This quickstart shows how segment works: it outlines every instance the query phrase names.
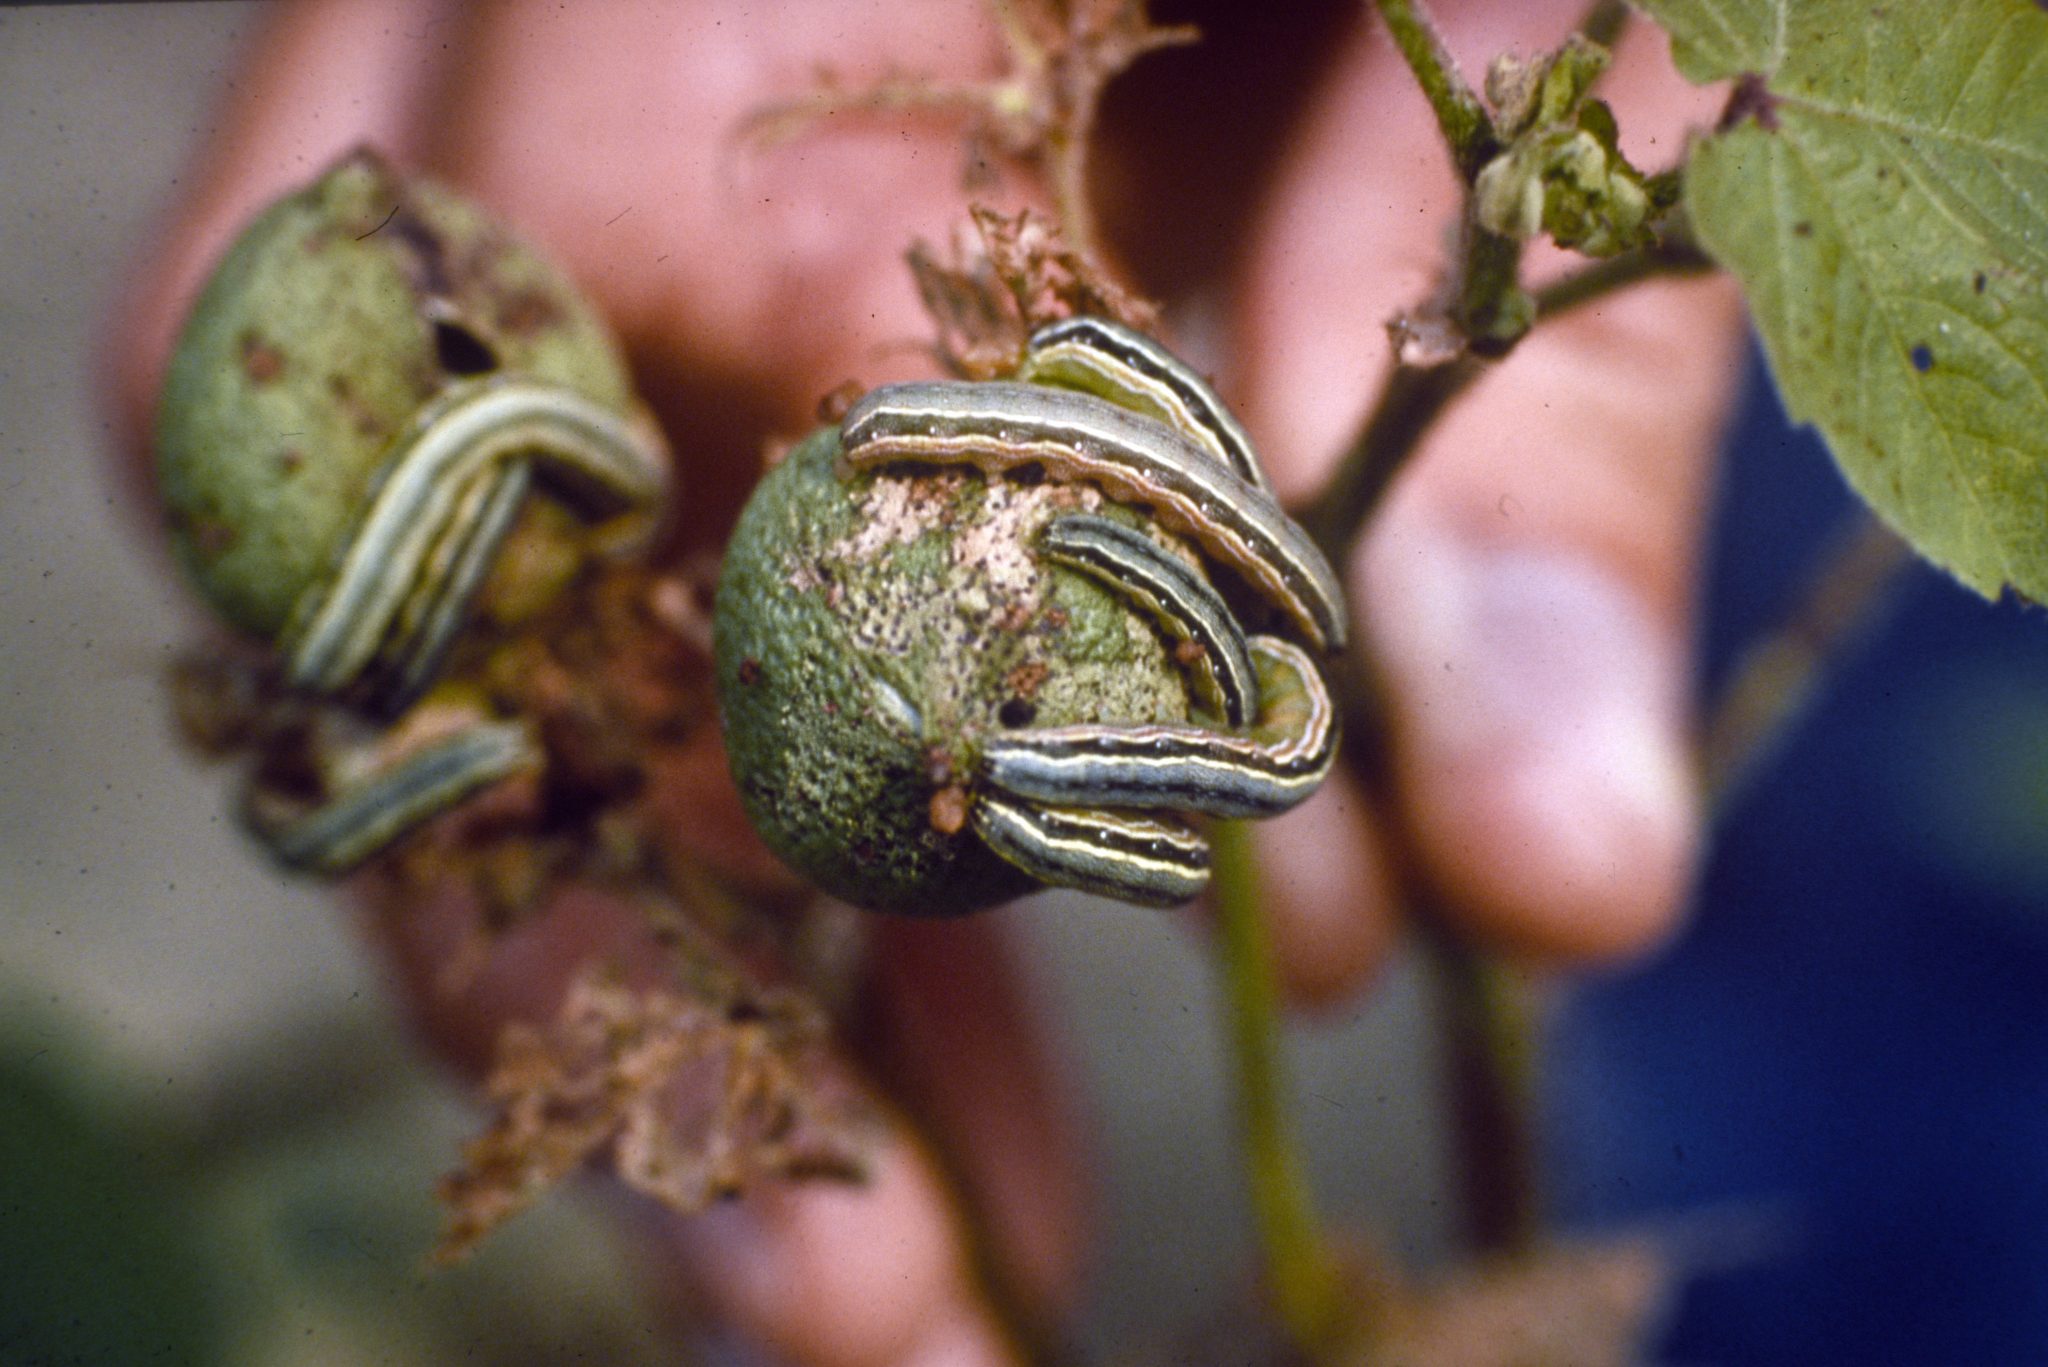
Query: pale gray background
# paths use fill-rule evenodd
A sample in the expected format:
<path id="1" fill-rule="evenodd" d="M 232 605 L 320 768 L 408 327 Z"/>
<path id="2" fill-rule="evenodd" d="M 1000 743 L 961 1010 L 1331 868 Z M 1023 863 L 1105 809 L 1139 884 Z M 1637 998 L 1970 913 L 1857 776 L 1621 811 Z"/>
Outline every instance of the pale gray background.
<path id="1" fill-rule="evenodd" d="M 440 1361 L 443 1349 L 405 1329 L 408 1296 L 459 1296 L 460 1277 L 536 1279 L 593 1318 L 632 1318 L 602 1221 L 560 1199 L 507 1237 L 509 1250 L 452 1279 L 459 1289 L 418 1290 L 414 1264 L 431 1227 L 430 1181 L 469 1122 L 458 1099 L 394 1044 L 380 986 L 330 897 L 273 876 L 243 843 L 226 816 L 229 777 L 184 757 L 171 739 L 160 676 L 193 613 L 145 522 L 114 490 L 96 349 L 119 332 L 107 315 L 115 288 L 211 117 L 212 95 L 254 21 L 245 3 L 84 6 L 0 10 L 0 1019 L 33 1011 L 37 1028 L 99 1057 L 123 1095 L 205 1115 L 279 1071 L 318 1096 L 328 1060 L 295 1069 L 306 1040 L 360 1039 L 356 1056 L 388 1059 L 375 1124 L 335 1122 L 352 1152 L 284 1164 L 255 1162 L 220 1201 L 267 1211 L 317 1167 L 316 1186 L 344 1210 L 372 1185 L 417 1232 L 366 1250 L 394 1287 L 373 1308 L 283 1288 L 252 1296 L 239 1360 L 305 1361 L 311 1325 L 335 1360 Z M 1090 1337 L 1098 1347 L 1149 1339 L 1162 1328 L 1202 1319 L 1244 1283 L 1245 1214 L 1228 1131 L 1211 980 L 1200 946 L 1166 919 L 1049 898 L 1006 913 L 1031 944 L 1099 1121 L 1103 1226 Z M 1412 1257 L 1432 1257 L 1442 1242 L 1440 1157 L 1433 1146 L 1432 1086 L 1418 1022 L 1420 991 L 1403 971 L 1367 1014 L 1309 1029 L 1296 1040 L 1302 1114 L 1326 1208 Z M 233 1256 L 269 1267 L 289 1216 L 245 1221 Z"/>

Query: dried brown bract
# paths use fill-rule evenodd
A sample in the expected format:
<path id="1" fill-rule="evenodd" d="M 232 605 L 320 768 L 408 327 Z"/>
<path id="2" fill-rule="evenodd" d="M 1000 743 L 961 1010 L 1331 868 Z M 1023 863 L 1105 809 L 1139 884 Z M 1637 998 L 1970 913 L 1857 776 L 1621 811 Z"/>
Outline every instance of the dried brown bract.
<path id="1" fill-rule="evenodd" d="M 1195 41 L 1199 35 L 1191 25 L 1152 25 L 1145 0 L 990 0 L 1004 40 L 1004 72 L 985 81 L 951 81 L 911 75 L 891 76 L 863 89 L 847 89 L 828 71 L 806 95 L 756 111 L 743 122 L 742 137 L 767 146 L 799 136 L 822 119 L 850 114 L 934 113 L 966 120 L 965 142 L 972 153 L 988 148 L 1017 161 L 1042 178 L 1052 194 L 1067 241 L 1083 256 L 1099 255 L 1086 185 L 1088 148 L 1102 92 L 1109 82 L 1146 53 Z M 972 186 L 985 177 L 986 161 L 974 154 L 965 180 Z"/>
<path id="2" fill-rule="evenodd" d="M 464 1146 L 464 1165 L 439 1187 L 448 1220 L 433 1258 L 444 1263 L 461 1259 L 491 1230 L 586 1163 L 603 1160 L 621 1180 L 680 1213 L 694 1213 L 764 1177 L 861 1178 L 858 1117 L 847 1098 L 817 1087 L 826 1028 L 820 1016 L 793 992 L 753 989 L 735 974 L 708 970 L 687 992 L 630 986 L 602 970 L 591 970 L 573 984 L 555 1021 L 542 1027 L 514 1023 L 503 1031 L 486 1091 L 497 1112 L 487 1131 Z"/>
<path id="3" fill-rule="evenodd" d="M 1078 314 L 1111 318 L 1143 331 L 1155 331 L 1158 310 L 1150 302 L 1119 285 L 1091 256 L 1068 245 L 1055 222 L 1026 208 L 1011 216 L 979 204 L 969 207 L 979 242 L 955 241 L 950 260 L 942 260 L 929 243 L 916 243 L 906 257 L 927 310 L 937 324 L 939 359 L 957 375 L 973 380 L 1013 375 L 1021 361 L 1029 334 L 1042 324 Z"/>

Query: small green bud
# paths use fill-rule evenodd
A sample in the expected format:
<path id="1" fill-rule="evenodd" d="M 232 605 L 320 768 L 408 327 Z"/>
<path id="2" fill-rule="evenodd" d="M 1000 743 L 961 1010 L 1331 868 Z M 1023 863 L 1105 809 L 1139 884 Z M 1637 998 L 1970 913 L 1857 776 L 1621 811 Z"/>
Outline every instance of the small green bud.
<path id="1" fill-rule="evenodd" d="M 1571 124 L 1539 124 L 1528 129 L 1480 171 L 1475 183 L 1474 202 L 1477 221 L 1490 231 L 1524 242 L 1544 232 L 1560 245 L 1600 258 L 1655 241 L 1649 222 L 1664 205 L 1651 194 L 1643 177 L 1619 151 L 1613 117 L 1605 103 L 1595 100 L 1580 105 Z"/>

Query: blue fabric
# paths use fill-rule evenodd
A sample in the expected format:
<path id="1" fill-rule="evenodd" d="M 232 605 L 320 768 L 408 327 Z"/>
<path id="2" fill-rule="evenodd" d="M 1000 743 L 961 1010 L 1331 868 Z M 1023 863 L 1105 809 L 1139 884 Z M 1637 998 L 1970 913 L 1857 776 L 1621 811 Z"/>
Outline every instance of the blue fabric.
<path id="1" fill-rule="evenodd" d="M 1661 1230 L 1695 1266 L 1659 1360 L 1755 1363 L 1974 1363 L 2048 1360 L 2048 611 L 2015 603 L 1987 604 L 1923 566 L 1902 576 L 1888 618 L 1836 662 L 1821 695 L 1764 771 L 1732 800 L 1713 835 L 1688 930 L 1656 960 L 1576 991 L 1559 1022 L 1547 1095 L 1553 1203 L 1567 1228 Z M 1702 697 L 1715 696 L 1737 650 L 1775 619 L 1854 504 L 1815 437 L 1790 428 L 1757 367 L 1714 522 L 1702 648 Z"/>

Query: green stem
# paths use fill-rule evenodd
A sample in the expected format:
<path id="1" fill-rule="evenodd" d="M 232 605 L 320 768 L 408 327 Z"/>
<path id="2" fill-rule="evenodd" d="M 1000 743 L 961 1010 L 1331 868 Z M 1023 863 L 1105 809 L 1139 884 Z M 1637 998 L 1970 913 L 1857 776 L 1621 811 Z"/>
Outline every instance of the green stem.
<path id="1" fill-rule="evenodd" d="M 1371 413 L 1322 492 L 1299 519 L 1331 562 L 1342 565 L 1354 540 L 1376 510 L 1395 477 L 1443 409 L 1487 368 L 1485 362 L 1467 355 L 1445 364 L 1431 367 L 1394 366 Z"/>
<path id="2" fill-rule="evenodd" d="M 1630 17 L 1630 9 L 1625 0 L 1594 0 L 1576 30 L 1589 40 L 1611 50 L 1616 44 Z"/>
<path id="3" fill-rule="evenodd" d="M 1557 278 L 1535 294 L 1539 320 L 1560 315 L 1646 279 L 1704 273 L 1714 268 L 1714 263 L 1689 237 L 1674 231 L 1653 245 L 1621 253 Z"/>
<path id="4" fill-rule="evenodd" d="M 1533 302 L 1518 286 L 1523 243 L 1479 227 L 1468 203 L 1464 245 L 1454 286 L 1452 316 L 1471 354 L 1494 359 L 1504 355 L 1527 333 L 1536 318 Z"/>
<path id="5" fill-rule="evenodd" d="M 1215 873 L 1212 882 L 1248 1185 L 1270 1289 L 1280 1321 L 1298 1348 L 1319 1358 L 1359 1331 L 1356 1308 L 1346 1305 L 1339 1268 L 1316 1214 L 1291 1124 L 1281 1053 L 1279 1001 L 1266 926 L 1260 912 L 1248 826 L 1242 822 L 1218 822 L 1212 829 Z"/>
<path id="6" fill-rule="evenodd" d="M 1376 6 L 1400 52 L 1432 107 L 1459 173 L 1469 185 L 1481 168 L 1500 151 L 1500 144 L 1487 111 L 1462 76 L 1443 42 L 1422 0 L 1375 0 Z"/>
<path id="7" fill-rule="evenodd" d="M 1341 459 L 1329 483 L 1299 519 L 1328 558 L 1340 564 L 1397 475 L 1441 412 L 1489 368 L 1489 360 L 1468 354 L 1429 368 L 1396 364 L 1357 437 Z M 1537 322 L 1563 315 L 1645 279 L 1699 273 L 1712 264 L 1690 240 L 1675 235 L 1658 244 L 1604 260 L 1557 279 L 1533 294 Z"/>

